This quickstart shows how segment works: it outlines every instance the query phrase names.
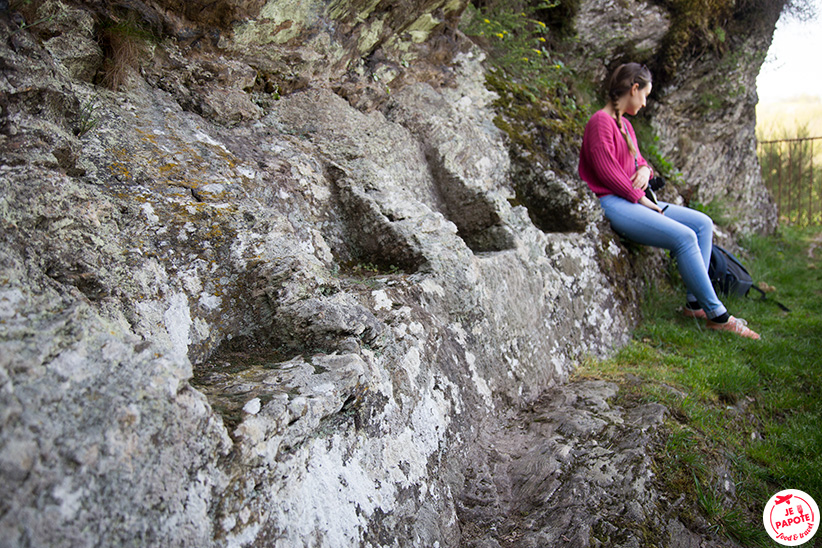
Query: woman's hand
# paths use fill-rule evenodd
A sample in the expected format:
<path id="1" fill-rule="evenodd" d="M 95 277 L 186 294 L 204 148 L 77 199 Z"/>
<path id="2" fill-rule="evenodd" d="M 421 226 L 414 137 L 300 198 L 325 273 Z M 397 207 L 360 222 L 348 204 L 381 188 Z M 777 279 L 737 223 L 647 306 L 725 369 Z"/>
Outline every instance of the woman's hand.
<path id="1" fill-rule="evenodd" d="M 645 196 L 642 196 L 638 203 L 658 212 L 664 214 L 663 210 L 660 207 Z"/>
<path id="2" fill-rule="evenodd" d="M 646 166 L 641 166 L 635 174 L 631 178 L 632 184 L 634 188 L 644 191 L 648 187 L 651 174 L 651 170 Z"/>

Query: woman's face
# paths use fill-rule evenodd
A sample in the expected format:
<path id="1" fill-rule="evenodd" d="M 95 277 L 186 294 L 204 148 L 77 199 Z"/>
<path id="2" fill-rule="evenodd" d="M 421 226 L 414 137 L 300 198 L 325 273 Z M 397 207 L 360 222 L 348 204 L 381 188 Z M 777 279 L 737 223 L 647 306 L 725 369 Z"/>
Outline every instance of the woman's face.
<path id="1" fill-rule="evenodd" d="M 634 84 L 627 96 L 627 101 L 624 112 L 632 116 L 637 114 L 640 110 L 646 106 L 647 98 L 652 89 L 652 84 L 650 82 L 641 89 L 638 84 Z"/>

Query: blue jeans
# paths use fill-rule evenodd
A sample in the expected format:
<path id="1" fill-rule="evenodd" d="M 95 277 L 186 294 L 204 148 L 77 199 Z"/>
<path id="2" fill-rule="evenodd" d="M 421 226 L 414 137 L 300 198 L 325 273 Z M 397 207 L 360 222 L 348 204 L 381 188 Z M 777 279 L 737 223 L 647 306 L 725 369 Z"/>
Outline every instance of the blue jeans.
<path id="1" fill-rule="evenodd" d="M 615 231 L 626 238 L 640 244 L 667 249 L 671 251 L 677 262 L 678 268 L 687 289 L 689 302 L 696 301 L 710 319 L 724 314 L 727 310 L 718 298 L 708 275 L 712 245 L 713 222 L 707 215 L 689 208 L 660 202 L 661 207 L 669 206 L 663 215 L 638 203 L 633 203 L 614 195 L 600 197 L 600 203 L 608 220 Z"/>

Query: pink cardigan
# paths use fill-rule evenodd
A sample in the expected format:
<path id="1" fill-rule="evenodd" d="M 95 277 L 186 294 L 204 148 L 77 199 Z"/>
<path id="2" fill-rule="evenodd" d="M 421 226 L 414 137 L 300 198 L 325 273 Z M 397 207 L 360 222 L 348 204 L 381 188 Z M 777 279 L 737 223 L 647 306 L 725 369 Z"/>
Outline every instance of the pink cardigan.
<path id="1" fill-rule="evenodd" d="M 622 120 L 629 135 L 633 140 L 637 149 L 636 163 L 623 136 L 620 131 L 614 118 L 604 111 L 600 110 L 591 117 L 585 128 L 579 163 L 579 175 L 598 197 L 614 194 L 634 203 L 638 202 L 645 193 L 632 186 L 631 178 L 640 166 L 648 166 L 647 162 L 639 152 L 635 133 L 630 123 L 623 115 Z"/>

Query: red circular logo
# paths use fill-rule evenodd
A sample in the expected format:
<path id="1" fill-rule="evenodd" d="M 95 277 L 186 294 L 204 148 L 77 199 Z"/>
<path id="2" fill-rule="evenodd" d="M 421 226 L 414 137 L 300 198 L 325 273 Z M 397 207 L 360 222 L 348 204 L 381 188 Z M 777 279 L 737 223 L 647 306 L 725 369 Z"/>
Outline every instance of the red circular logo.
<path id="1" fill-rule="evenodd" d="M 820 520 L 819 509 L 814 499 L 807 494 L 798 490 L 789 489 L 781 491 L 773 496 L 765 506 L 763 513 L 763 523 L 770 536 L 778 543 L 785 546 L 798 546 L 807 542 L 812 538 L 818 529 Z"/>

